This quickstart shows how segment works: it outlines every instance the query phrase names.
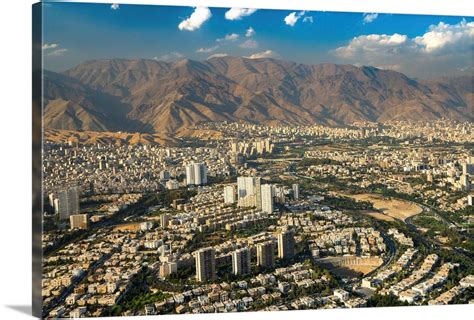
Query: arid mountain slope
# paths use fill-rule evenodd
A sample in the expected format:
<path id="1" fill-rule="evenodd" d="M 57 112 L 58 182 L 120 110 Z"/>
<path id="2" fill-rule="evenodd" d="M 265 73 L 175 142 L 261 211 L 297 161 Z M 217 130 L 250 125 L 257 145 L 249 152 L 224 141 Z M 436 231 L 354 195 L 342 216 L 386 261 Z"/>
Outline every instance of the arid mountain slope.
<path id="1" fill-rule="evenodd" d="M 238 57 L 225 57 L 199 61 L 183 60 L 173 63 L 142 59 L 134 60 L 116 59 L 88 61 L 60 74 L 47 73 L 50 84 L 44 87 L 48 102 L 45 114 L 46 127 L 59 129 L 108 131 L 129 130 L 158 133 L 172 133 L 205 121 L 243 121 L 272 124 L 347 124 L 362 120 L 382 122 L 392 120 L 430 120 L 445 117 L 451 119 L 473 121 L 473 77 L 442 79 L 438 81 L 428 81 L 411 79 L 398 72 L 377 69 L 373 67 L 329 64 L 307 65 L 272 59 L 250 59 Z"/>

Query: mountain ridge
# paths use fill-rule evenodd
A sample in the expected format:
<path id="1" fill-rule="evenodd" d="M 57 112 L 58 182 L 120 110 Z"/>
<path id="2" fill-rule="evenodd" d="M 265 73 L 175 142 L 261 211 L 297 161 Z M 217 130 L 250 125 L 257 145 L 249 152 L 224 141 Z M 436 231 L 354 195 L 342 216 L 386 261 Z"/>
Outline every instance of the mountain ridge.
<path id="1" fill-rule="evenodd" d="M 359 121 L 385 122 L 392 120 L 427 121 L 442 118 L 464 121 L 473 121 L 473 77 L 468 76 L 433 80 L 412 79 L 399 72 L 367 66 L 324 64 L 310 65 L 270 58 L 252 59 L 237 57 L 216 57 L 204 61 L 182 60 L 173 63 L 146 59 L 107 59 L 87 61 L 61 73 L 45 72 L 45 127 L 55 129 L 106 131 L 132 131 L 154 133 L 173 133 L 206 121 L 242 121 L 265 124 L 308 125 L 314 124 L 343 125 Z"/>

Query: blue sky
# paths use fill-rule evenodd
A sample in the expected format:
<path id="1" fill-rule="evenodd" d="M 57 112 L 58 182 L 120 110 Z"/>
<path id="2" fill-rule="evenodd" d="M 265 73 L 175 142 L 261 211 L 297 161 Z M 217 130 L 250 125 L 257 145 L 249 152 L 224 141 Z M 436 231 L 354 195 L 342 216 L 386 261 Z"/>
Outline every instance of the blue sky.
<path id="1" fill-rule="evenodd" d="M 204 8 L 156 6 L 64 3 L 49 3 L 44 6 L 44 58 L 46 70 L 63 71 L 89 59 L 114 58 L 145 58 L 171 61 L 185 58 L 203 61 L 213 55 L 231 55 L 255 58 L 268 57 L 312 64 L 328 62 L 373 65 L 377 67 L 399 71 L 414 77 L 433 77 L 449 74 L 473 74 L 474 19 L 467 17 L 449 17 L 435 16 L 318 12 L 310 11 L 268 10 L 247 11 L 218 8 Z"/>

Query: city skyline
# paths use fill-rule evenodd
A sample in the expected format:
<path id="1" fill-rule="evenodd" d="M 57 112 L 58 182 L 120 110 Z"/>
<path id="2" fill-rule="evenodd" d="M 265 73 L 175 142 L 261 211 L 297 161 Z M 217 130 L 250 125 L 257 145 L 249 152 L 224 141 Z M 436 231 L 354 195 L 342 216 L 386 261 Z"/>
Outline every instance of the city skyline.
<path id="1" fill-rule="evenodd" d="M 474 304 L 474 131 L 472 58 L 474 34 L 474 18 L 299 11 L 59 3 L 38 4 L 44 19 L 42 54 L 45 69 L 41 72 L 42 108 L 41 180 L 42 193 L 41 318 L 67 318 L 269 311 L 462 304 Z"/>
<path id="2" fill-rule="evenodd" d="M 207 123 L 200 129 L 222 133 L 212 140 L 183 139 L 181 145 L 170 146 L 134 144 L 83 143 L 71 141 L 45 143 L 44 191 L 50 202 L 45 202 L 43 246 L 44 254 L 43 296 L 45 317 L 74 316 L 146 315 L 221 312 L 264 311 L 460 303 L 471 302 L 474 283 L 470 229 L 472 223 L 472 199 L 474 188 L 474 157 L 467 147 L 473 140 L 473 123 L 439 120 L 434 122 L 410 124 L 400 122 L 389 124 L 361 123 L 351 128 L 320 126 L 268 126 L 243 123 Z M 58 209 L 73 200 L 75 208 L 67 220 Z"/>

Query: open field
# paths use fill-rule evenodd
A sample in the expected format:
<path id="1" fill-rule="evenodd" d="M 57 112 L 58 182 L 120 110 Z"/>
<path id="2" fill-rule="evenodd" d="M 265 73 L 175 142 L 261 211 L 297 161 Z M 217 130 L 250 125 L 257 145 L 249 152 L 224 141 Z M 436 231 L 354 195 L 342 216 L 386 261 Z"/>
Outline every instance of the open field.
<path id="1" fill-rule="evenodd" d="M 346 195 L 358 201 L 368 201 L 373 203 L 374 208 L 383 212 L 383 214 L 379 213 L 372 212 L 368 212 L 367 214 L 379 219 L 387 221 L 391 218 L 399 219 L 400 220 L 404 220 L 410 217 L 421 213 L 424 210 L 419 206 L 411 202 L 403 200 L 385 198 L 381 196 L 373 194 L 359 194 L 355 195 Z"/>
<path id="2" fill-rule="evenodd" d="M 386 215 L 386 216 L 401 220 L 420 214 L 423 210 L 420 206 L 414 203 L 408 201 L 390 198 L 385 198 L 382 196 L 377 195 L 368 193 L 358 194 L 348 196 L 358 201 L 368 201 L 373 203 L 375 209 L 380 210 L 385 214 L 382 215 L 380 214 L 377 216 L 370 214 L 376 218 L 381 218 L 380 216 Z"/>
<path id="3" fill-rule="evenodd" d="M 375 218 L 380 220 L 387 221 L 395 221 L 395 218 L 386 214 L 380 213 L 380 212 L 365 210 L 362 210 L 358 211 L 358 212 Z"/>

